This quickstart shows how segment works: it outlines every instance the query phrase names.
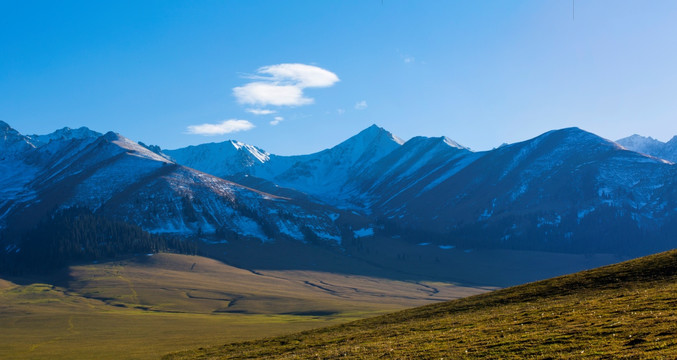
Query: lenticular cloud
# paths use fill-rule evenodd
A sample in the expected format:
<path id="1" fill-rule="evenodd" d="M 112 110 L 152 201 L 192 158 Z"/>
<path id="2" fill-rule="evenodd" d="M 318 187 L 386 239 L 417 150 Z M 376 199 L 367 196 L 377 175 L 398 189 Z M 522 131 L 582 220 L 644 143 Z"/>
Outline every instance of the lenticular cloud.
<path id="1" fill-rule="evenodd" d="M 208 135 L 206 136 L 215 135 L 221 135 L 230 133 L 249 130 L 255 127 L 252 123 L 246 120 L 242 120 L 230 119 L 231 120 L 226 120 L 216 124 L 208 124 L 194 125 L 188 126 L 187 131 L 189 134 Z"/>
<path id="2" fill-rule="evenodd" d="M 312 104 L 315 100 L 305 96 L 302 91 L 306 88 L 319 88 L 332 86 L 340 80 L 337 75 L 320 67 L 302 64 L 279 64 L 259 68 L 256 75 L 249 77 L 254 81 L 233 89 L 233 93 L 239 103 L 260 106 L 298 106 Z"/>

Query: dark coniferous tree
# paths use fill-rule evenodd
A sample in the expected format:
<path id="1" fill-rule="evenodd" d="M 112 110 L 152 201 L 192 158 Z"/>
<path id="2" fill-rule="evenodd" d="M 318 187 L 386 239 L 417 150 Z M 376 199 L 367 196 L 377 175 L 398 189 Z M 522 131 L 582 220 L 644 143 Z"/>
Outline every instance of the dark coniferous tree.
<path id="1" fill-rule="evenodd" d="M 125 255 L 164 252 L 173 252 L 189 254 L 196 254 L 196 242 L 147 233 L 138 226 L 97 215 L 85 208 L 71 208 L 57 212 L 20 238 L 13 241 L 18 250 L 3 252 L 0 267 L 1 272 L 18 274 L 28 272 L 45 272 L 74 263 L 109 259 Z"/>

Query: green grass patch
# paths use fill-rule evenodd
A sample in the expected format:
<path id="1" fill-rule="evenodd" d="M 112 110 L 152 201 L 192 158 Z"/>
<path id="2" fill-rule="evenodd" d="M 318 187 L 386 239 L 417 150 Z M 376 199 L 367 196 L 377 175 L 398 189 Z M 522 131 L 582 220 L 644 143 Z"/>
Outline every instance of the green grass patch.
<path id="1" fill-rule="evenodd" d="M 381 358 L 404 359 L 434 358 L 439 359 L 488 358 L 520 359 L 615 358 L 620 357 L 658 359 L 677 358 L 677 250 L 640 259 L 443 303 L 430 305 L 354 322 L 285 336 L 199 349 L 167 355 L 165 359 L 294 358 L 341 358 L 364 359 Z"/>

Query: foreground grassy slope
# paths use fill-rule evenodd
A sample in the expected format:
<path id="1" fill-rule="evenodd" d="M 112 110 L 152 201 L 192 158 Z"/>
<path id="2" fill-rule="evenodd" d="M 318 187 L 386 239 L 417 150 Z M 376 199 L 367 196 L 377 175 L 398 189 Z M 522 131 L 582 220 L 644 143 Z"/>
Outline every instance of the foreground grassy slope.
<path id="1" fill-rule="evenodd" d="M 155 359 L 168 352 L 183 349 L 218 344 L 224 341 L 239 341 L 300 331 L 345 322 L 400 309 L 479 293 L 487 290 L 456 286 L 442 283 L 405 282 L 371 277 L 340 275 L 307 271 L 252 271 L 236 268 L 204 257 L 168 254 L 159 254 L 119 261 L 70 267 L 68 272 L 52 279 L 24 279 L 0 280 L 0 359 Z"/>
<path id="2" fill-rule="evenodd" d="M 599 358 L 622 357 L 653 358 L 677 358 L 677 250 L 626 262 L 448 302 L 430 305 L 336 326 L 280 337 L 207 348 L 168 355 L 166 359 L 276 358 L 392 358 L 397 359 L 440 358 Z"/>

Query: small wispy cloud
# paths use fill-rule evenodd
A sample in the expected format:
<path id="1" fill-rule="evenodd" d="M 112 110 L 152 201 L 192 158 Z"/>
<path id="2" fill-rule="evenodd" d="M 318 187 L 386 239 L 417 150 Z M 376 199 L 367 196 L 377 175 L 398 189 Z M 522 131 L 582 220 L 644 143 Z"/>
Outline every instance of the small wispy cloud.
<path id="1" fill-rule="evenodd" d="M 416 61 L 415 57 L 401 51 L 399 50 L 401 49 L 396 49 L 396 51 L 401 60 L 406 64 L 412 64 L 416 62 Z"/>
<path id="2" fill-rule="evenodd" d="M 277 125 L 284 120 L 284 118 L 280 116 L 276 116 L 275 118 L 274 116 L 274 120 L 270 121 L 270 125 L 274 125 L 273 126 Z"/>
<path id="3" fill-rule="evenodd" d="M 245 110 L 246 112 L 251 113 L 255 115 L 268 115 L 276 113 L 276 111 L 275 110 L 265 109 L 260 109 L 250 108 Z"/>
<path id="4" fill-rule="evenodd" d="M 357 102 L 354 106 L 355 109 L 358 110 L 363 110 L 367 108 L 368 106 L 366 100 L 362 100 L 362 101 Z"/>
<path id="5" fill-rule="evenodd" d="M 340 115 L 343 115 L 345 113 L 345 109 L 340 108 L 335 111 Z"/>
<path id="6" fill-rule="evenodd" d="M 289 63 L 261 67 L 257 70 L 257 74 L 247 77 L 255 81 L 233 89 L 233 93 L 239 103 L 258 106 L 299 106 L 312 104 L 315 100 L 304 95 L 303 90 L 307 88 L 320 88 L 333 86 L 336 82 L 340 81 L 337 75 L 330 71 L 316 66 L 296 63 Z"/>
<path id="7" fill-rule="evenodd" d="M 215 124 L 210 124 L 192 125 L 187 127 L 187 134 L 193 134 L 209 136 L 221 135 L 236 132 L 245 131 L 255 128 L 254 124 L 246 120 L 229 119 Z"/>

